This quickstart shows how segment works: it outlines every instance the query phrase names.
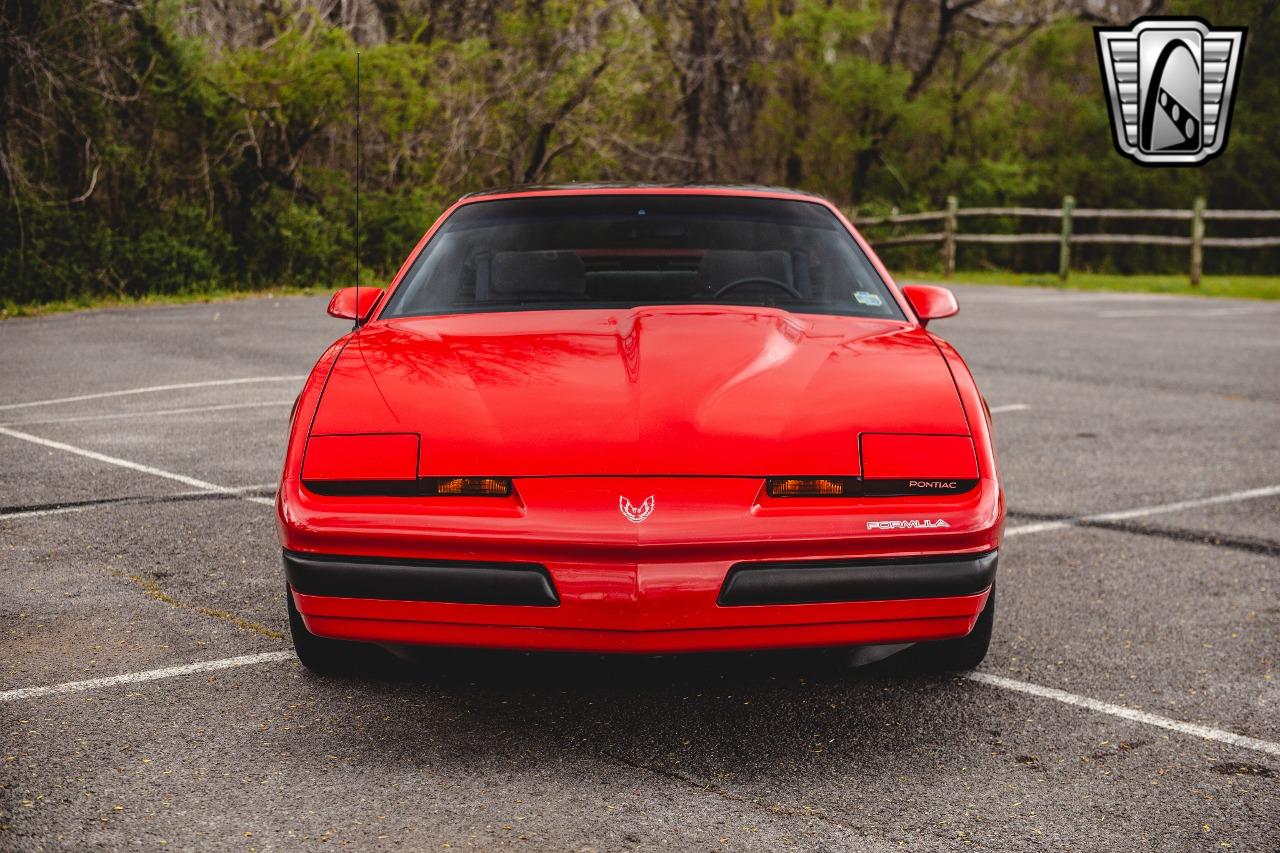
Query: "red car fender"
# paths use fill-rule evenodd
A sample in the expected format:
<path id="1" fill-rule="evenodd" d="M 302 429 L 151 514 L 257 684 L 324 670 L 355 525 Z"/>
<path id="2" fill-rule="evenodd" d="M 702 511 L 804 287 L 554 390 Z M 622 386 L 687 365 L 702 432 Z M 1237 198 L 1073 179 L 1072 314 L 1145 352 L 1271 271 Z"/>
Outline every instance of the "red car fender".
<path id="1" fill-rule="evenodd" d="M 952 345 L 931 332 L 927 332 L 944 358 L 952 374 L 969 426 L 978 461 L 980 478 L 992 480 L 999 489 L 996 510 L 1001 526 L 998 536 L 1002 542 L 1003 522 L 1006 506 L 1005 496 L 1000 483 L 998 464 L 994 448 L 991 424 L 987 406 L 967 365 Z"/>
<path id="2" fill-rule="evenodd" d="M 314 365 L 293 405 L 280 485 L 276 497 L 277 521 L 283 536 L 285 507 L 283 496 L 285 483 L 297 477 L 290 472 L 300 472 L 307 441 L 315 415 L 332 367 L 351 338 L 352 332 L 342 336 L 325 350 Z"/>

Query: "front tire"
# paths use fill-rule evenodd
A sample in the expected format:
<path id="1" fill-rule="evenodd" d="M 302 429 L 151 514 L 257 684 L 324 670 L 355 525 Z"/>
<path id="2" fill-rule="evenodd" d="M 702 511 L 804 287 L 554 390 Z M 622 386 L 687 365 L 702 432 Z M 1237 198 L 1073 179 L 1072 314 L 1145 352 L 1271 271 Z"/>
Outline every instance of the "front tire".
<path id="1" fill-rule="evenodd" d="M 912 668 L 926 672 L 952 672 L 973 670 L 983 661 L 988 651 L 993 630 L 996 596 L 996 588 L 993 582 L 987 601 L 972 630 L 968 635 L 954 639 L 919 643 L 907 652 Z"/>
<path id="2" fill-rule="evenodd" d="M 352 674 L 367 666 L 375 650 L 366 644 L 320 637 L 310 633 L 306 628 L 296 607 L 292 592 L 286 584 L 286 595 L 291 637 L 299 661 L 310 671 L 323 675 L 343 675 Z"/>
<path id="3" fill-rule="evenodd" d="M 908 675 L 928 674 L 932 672 L 961 672 L 974 669 L 987 657 L 987 650 L 991 645 L 991 630 L 996 621 L 996 584 L 992 584 L 986 607 L 979 613 L 971 631 L 963 637 L 947 640 L 928 640 L 922 643 L 916 643 L 905 651 L 895 654 L 882 663 L 872 665 L 886 667 L 885 671 Z"/>

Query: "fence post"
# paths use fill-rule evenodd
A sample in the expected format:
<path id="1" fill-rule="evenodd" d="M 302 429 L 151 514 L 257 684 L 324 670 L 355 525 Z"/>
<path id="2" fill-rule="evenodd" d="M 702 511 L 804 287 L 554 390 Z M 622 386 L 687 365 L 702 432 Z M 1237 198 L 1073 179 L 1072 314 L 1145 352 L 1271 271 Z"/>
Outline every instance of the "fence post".
<path id="1" fill-rule="evenodd" d="M 1072 232 L 1072 215 L 1075 203 L 1074 196 L 1068 195 L 1063 198 L 1062 206 L 1061 229 L 1058 276 L 1062 282 L 1068 281 L 1070 262 L 1070 248 Z"/>
<path id="2" fill-rule="evenodd" d="M 1197 288 L 1201 282 L 1203 262 L 1204 214 L 1206 203 L 1205 197 L 1199 196 L 1195 198 L 1192 214 L 1190 266 L 1190 285 Z"/>
<path id="3" fill-rule="evenodd" d="M 956 257 L 956 244 L 955 237 L 957 221 L 958 198 L 950 194 L 947 198 L 946 215 L 944 229 L 945 230 L 943 248 L 944 278 L 949 278 L 955 273 Z"/>

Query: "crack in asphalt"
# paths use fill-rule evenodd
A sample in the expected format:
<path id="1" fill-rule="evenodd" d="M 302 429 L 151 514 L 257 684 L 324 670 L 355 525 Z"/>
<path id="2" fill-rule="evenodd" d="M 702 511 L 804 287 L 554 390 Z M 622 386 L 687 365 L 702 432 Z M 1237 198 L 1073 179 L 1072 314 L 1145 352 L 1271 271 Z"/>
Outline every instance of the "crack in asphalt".
<path id="1" fill-rule="evenodd" d="M 206 500 L 226 500 L 237 499 L 242 495 L 267 495 L 273 491 L 265 488 L 259 489 L 246 489 L 234 494 L 214 492 L 185 492 L 167 495 L 143 495 L 127 496 L 19 505 L 0 506 L 0 517 L 13 514 L 17 514 L 110 505 L 156 504 Z"/>
<path id="2" fill-rule="evenodd" d="M 1086 386 L 1092 391 L 1101 388 L 1143 391 L 1156 391 L 1170 396 L 1193 397 L 1217 401 L 1222 401 L 1225 396 L 1219 391 L 1208 388 L 1194 388 L 1190 389 L 1148 379 L 1121 380 L 1113 377 L 1105 381 L 1099 381 L 1094 377 L 1073 375 L 1060 370 L 1019 366 L 1012 366 L 1004 361 L 989 361 L 971 356 L 965 359 L 975 373 L 1000 373 L 1040 380 L 1047 379 Z M 1229 398 L 1232 402 L 1244 402 L 1275 405 L 1280 401 L 1272 397 L 1243 394 L 1237 394 Z"/>
<path id="3" fill-rule="evenodd" d="M 727 801 L 751 806 L 773 818 L 811 817 L 838 829 L 846 831 L 867 831 L 841 822 L 822 810 L 806 806 L 802 809 L 782 806 L 781 802 L 770 807 L 758 798 L 736 794 L 713 782 L 703 782 L 676 771 L 631 760 L 611 752 L 605 751 L 597 754 L 620 765 L 647 772 L 682 784 L 687 787 L 711 794 Z"/>
<path id="4" fill-rule="evenodd" d="M 175 598 L 156 581 L 136 574 L 130 574 L 112 569 L 111 576 L 130 582 L 139 588 L 150 598 L 178 609 L 186 610 L 225 622 L 239 629 L 251 632 L 274 640 L 283 641 L 287 639 L 284 633 L 252 621 L 231 612 L 185 602 Z"/>
<path id="5" fill-rule="evenodd" d="M 1229 536 L 1219 533 L 1176 528 L 1153 528 L 1130 522 L 1082 522 L 1076 526 L 1097 528 L 1176 541 L 1215 546 L 1267 556 L 1280 557 L 1280 542 L 1256 537 Z"/>
<path id="6" fill-rule="evenodd" d="M 1008 517 L 1035 521 L 1062 522 L 1074 527 L 1099 529 L 1182 542 L 1207 545 L 1274 557 L 1280 557 L 1280 542 L 1260 537 L 1233 536 L 1212 531 L 1195 530 L 1183 528 L 1153 527 L 1134 522 L 1116 521 L 1084 520 L 1076 516 L 1026 511 L 1009 511 Z"/>
<path id="7" fill-rule="evenodd" d="M 1215 532 L 1175 528 L 1153 527 L 1134 522 L 1087 520 L 1077 516 L 1021 510 L 1008 512 L 1008 519 L 1026 519 L 1035 521 L 1062 522 L 1075 527 L 1100 529 L 1183 542 L 1221 547 L 1271 557 L 1280 557 L 1280 542 L 1259 537 L 1232 536 Z M 238 499 L 245 495 L 267 495 L 270 490 L 265 488 L 239 490 L 236 494 L 213 492 L 187 492 L 168 495 L 128 496 L 18 505 L 0 506 L 0 520 L 9 515 L 115 505 L 140 505 L 174 503 L 194 501 Z"/>

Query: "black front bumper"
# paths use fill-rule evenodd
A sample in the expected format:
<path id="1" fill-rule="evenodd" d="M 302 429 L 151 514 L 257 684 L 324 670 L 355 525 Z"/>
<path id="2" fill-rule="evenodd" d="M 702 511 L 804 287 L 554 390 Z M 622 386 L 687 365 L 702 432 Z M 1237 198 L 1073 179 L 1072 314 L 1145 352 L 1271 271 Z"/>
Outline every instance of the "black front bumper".
<path id="1" fill-rule="evenodd" d="M 993 584 L 998 561 L 997 550 L 982 554 L 920 559 L 837 560 L 739 563 L 729 569 L 716 601 L 721 606 L 766 605 L 868 601 L 966 596 L 980 593 Z M 301 594 L 348 598 L 476 604 L 555 606 L 561 603 L 549 571 L 542 564 L 524 563 L 389 559 L 307 554 L 285 550 L 282 557 L 289 586 Z"/>
<path id="2" fill-rule="evenodd" d="M 283 559 L 287 579 L 291 588 L 302 594 L 350 598 L 477 604 L 557 606 L 559 598 L 546 568 L 538 564 L 458 561 L 432 561 L 314 555 L 284 550 Z"/>
<path id="3" fill-rule="evenodd" d="M 717 600 L 721 606 L 766 605 L 932 598 L 970 595 L 982 592 L 994 582 L 999 552 L 992 551 L 981 555 L 962 555 L 925 559 L 738 563 L 730 569 Z"/>

